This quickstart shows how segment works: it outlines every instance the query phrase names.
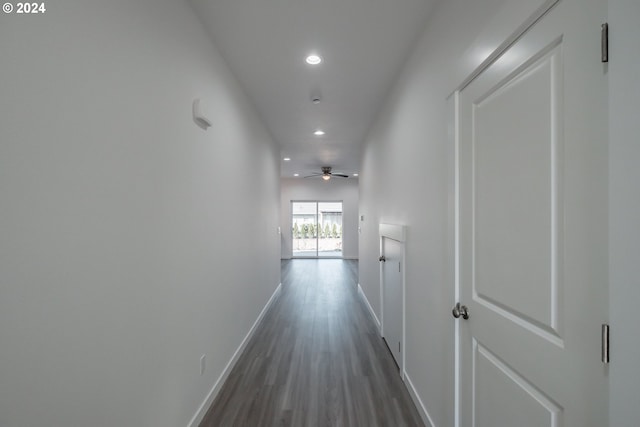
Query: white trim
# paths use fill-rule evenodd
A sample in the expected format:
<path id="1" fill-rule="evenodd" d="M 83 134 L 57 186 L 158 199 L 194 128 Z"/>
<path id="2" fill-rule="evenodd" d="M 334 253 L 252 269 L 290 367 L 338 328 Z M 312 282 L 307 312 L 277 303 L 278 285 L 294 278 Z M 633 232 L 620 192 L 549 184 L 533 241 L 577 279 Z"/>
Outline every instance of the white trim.
<path id="1" fill-rule="evenodd" d="M 384 238 L 391 239 L 397 241 L 401 244 L 401 254 L 402 276 L 401 280 L 402 294 L 402 311 L 401 315 L 402 319 L 401 344 L 401 360 L 397 361 L 400 366 L 400 376 L 404 379 L 406 374 L 405 369 L 406 355 L 406 272 L 407 268 L 406 261 L 406 227 L 402 225 L 379 223 L 379 233 L 380 255 L 383 256 Z M 380 335 L 384 338 L 384 283 L 383 266 L 380 262 L 379 272 L 381 311 Z"/>
<path id="2" fill-rule="evenodd" d="M 406 226 L 392 224 L 388 224 L 380 223 L 379 226 L 379 233 L 380 237 L 387 237 L 400 242 L 405 242 L 406 238 L 405 231 Z"/>
<path id="3" fill-rule="evenodd" d="M 456 91 L 453 98 L 450 100 L 452 112 L 453 132 L 450 136 L 453 149 L 453 182 L 449 181 L 449 185 L 453 187 L 454 201 L 453 240 L 453 288 L 453 301 L 449 301 L 452 307 L 460 300 L 460 284 L 459 280 L 460 274 L 460 237 L 459 233 L 460 225 L 460 218 L 459 167 L 459 91 Z M 460 327 L 460 322 L 455 322 L 454 331 L 454 427 L 460 427 L 461 408 L 460 405 L 461 392 L 460 385 L 461 378 Z"/>
<path id="4" fill-rule="evenodd" d="M 405 383 L 412 399 L 417 408 L 422 420 L 427 427 L 436 427 L 436 426 L 419 396 L 416 390 L 407 373 L 405 371 Z"/>
<path id="5" fill-rule="evenodd" d="M 280 293 L 282 288 L 282 283 L 280 283 L 275 290 L 270 298 L 265 305 L 247 334 L 223 370 L 205 399 L 198 409 L 196 413 L 189 422 L 188 427 L 198 427 L 229 375 L 249 341 L 271 305 L 276 300 Z"/>
<path id="6" fill-rule="evenodd" d="M 358 292 L 358 293 L 364 302 L 376 324 L 379 332 L 380 330 L 381 325 L 380 321 L 376 315 L 376 314 L 369 302 L 369 301 L 364 293 L 362 288 L 358 282 L 357 288 Z"/>
<path id="7" fill-rule="evenodd" d="M 512 2 L 511 4 L 506 5 L 502 12 L 511 12 L 511 14 L 521 12 L 528 13 L 522 17 L 526 19 L 513 32 L 509 33 L 500 45 L 496 46 L 488 56 L 452 91 L 449 97 L 453 96 L 457 91 L 461 91 L 467 86 L 502 55 L 506 51 L 530 28 L 557 4 L 561 0 L 545 0 L 535 10 L 531 10 L 532 3 L 527 1 Z M 500 31 L 496 30 L 491 32 L 499 35 Z M 476 44 L 479 41 L 486 43 L 486 40 L 476 40 Z M 503 19 L 502 23 L 507 23 Z"/>

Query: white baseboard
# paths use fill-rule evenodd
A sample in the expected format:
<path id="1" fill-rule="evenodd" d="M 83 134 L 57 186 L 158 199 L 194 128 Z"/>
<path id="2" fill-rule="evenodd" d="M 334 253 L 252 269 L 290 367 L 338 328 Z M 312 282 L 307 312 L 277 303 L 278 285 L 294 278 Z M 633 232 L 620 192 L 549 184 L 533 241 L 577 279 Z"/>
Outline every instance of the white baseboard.
<path id="1" fill-rule="evenodd" d="M 229 375 L 249 341 L 252 337 L 257 327 L 261 322 L 264 316 L 271 305 L 277 298 L 281 292 L 282 284 L 281 282 L 265 305 L 247 334 L 225 367 L 208 394 L 206 398 L 190 421 L 187 427 L 198 427 Z"/>
<path id="2" fill-rule="evenodd" d="M 416 390 L 408 375 L 405 369 L 403 378 L 412 399 L 417 408 L 421 418 L 427 427 L 435 427 L 435 426 Z M 370 304 L 359 283 L 357 284 L 358 293 L 365 303 L 379 330 L 381 326 L 380 322 Z"/>
<path id="3" fill-rule="evenodd" d="M 375 322 L 379 331 L 380 331 L 381 325 L 381 324 L 362 289 L 359 283 L 358 283 L 357 287 L 358 291 L 358 293 L 363 300 Z"/>
<path id="4" fill-rule="evenodd" d="M 410 395 L 423 421 L 427 427 L 435 427 L 435 426 L 416 390 L 408 375 L 405 370 L 404 376 L 404 380 Z"/>

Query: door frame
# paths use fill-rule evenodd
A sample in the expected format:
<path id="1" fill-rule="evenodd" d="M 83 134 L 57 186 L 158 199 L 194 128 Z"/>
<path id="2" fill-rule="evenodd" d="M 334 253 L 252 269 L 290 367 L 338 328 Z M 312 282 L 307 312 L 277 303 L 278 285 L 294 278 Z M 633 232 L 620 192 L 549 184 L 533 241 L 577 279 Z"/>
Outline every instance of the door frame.
<path id="1" fill-rule="evenodd" d="M 290 237 L 291 247 L 291 259 L 344 259 L 344 238 L 345 234 L 344 219 L 344 200 L 325 200 L 315 199 L 313 200 L 305 199 L 299 200 L 290 200 L 290 205 L 288 221 L 291 238 Z M 319 203 L 340 203 L 342 206 L 342 231 L 341 235 L 342 247 L 342 256 L 319 256 L 319 238 L 316 237 L 316 256 L 295 256 L 293 253 L 293 241 L 294 239 L 292 231 L 293 223 L 293 207 L 294 203 L 316 203 L 316 223 L 319 219 Z"/>
<path id="2" fill-rule="evenodd" d="M 400 361 L 397 361 L 399 365 L 399 372 L 403 382 L 405 378 L 406 331 L 406 297 L 405 299 L 406 291 L 406 227 L 402 225 L 379 223 L 379 252 L 380 256 L 384 256 L 383 249 L 383 239 L 386 238 L 394 240 L 400 243 L 401 247 L 401 259 L 402 267 L 401 271 L 402 309 L 401 318 L 402 322 L 401 343 L 401 354 Z M 384 325 L 385 321 L 384 317 L 384 279 L 383 264 L 381 261 L 379 266 L 381 313 L 380 330 L 380 336 L 384 338 Z"/>

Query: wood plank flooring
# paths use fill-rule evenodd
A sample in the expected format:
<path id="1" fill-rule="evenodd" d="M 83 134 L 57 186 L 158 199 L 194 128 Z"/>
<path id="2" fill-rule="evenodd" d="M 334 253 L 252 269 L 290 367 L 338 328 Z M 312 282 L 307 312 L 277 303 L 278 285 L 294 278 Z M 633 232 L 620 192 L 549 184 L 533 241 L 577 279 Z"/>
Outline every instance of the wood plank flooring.
<path id="1" fill-rule="evenodd" d="M 298 259 L 282 262 L 282 291 L 278 299 L 274 302 L 199 427 L 238 426 L 263 427 L 276 426 L 315 427 L 356 426 L 371 427 L 424 426 L 400 376 L 392 357 L 381 338 L 369 313 L 357 294 L 357 262 L 337 259 L 311 260 Z"/>

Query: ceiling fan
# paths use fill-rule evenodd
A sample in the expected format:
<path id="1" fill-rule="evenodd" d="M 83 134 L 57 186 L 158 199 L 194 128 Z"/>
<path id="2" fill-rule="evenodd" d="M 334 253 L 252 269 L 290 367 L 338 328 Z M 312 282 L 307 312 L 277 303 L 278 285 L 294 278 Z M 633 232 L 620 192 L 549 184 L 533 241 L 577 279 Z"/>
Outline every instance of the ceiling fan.
<path id="1" fill-rule="evenodd" d="M 331 173 L 332 167 L 328 166 L 321 167 L 322 173 L 314 173 L 308 176 L 305 176 L 305 178 L 318 177 L 318 176 L 322 177 L 323 180 L 328 180 L 332 177 L 335 177 L 348 178 L 349 176 L 345 174 Z"/>

